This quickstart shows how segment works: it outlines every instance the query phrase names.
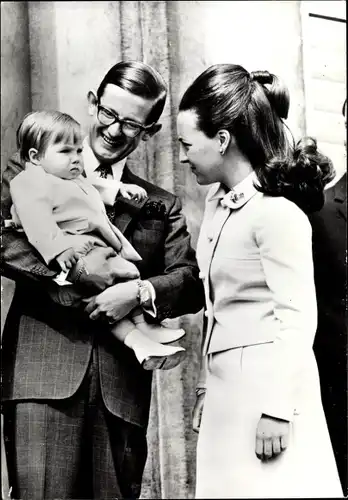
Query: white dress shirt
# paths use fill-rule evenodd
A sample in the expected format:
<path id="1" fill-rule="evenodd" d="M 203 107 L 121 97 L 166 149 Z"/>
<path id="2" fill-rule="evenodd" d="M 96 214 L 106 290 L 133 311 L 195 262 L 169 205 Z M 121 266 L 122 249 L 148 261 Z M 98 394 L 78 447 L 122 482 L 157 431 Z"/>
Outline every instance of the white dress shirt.
<path id="1" fill-rule="evenodd" d="M 102 199 L 105 205 L 113 206 L 120 188 L 122 176 L 127 157 L 110 165 L 112 173 L 108 174 L 107 178 L 102 178 L 96 170 L 100 165 L 100 163 L 94 154 L 89 144 L 88 136 L 84 138 L 83 145 L 83 156 L 85 173 L 87 178 L 99 192 Z M 148 306 L 143 306 L 144 310 L 153 317 L 157 316 L 157 310 L 155 305 L 156 293 L 152 283 L 144 279 L 143 283 L 145 283 L 148 288 L 150 296 L 150 302 Z"/>
<path id="2" fill-rule="evenodd" d="M 100 166 L 100 163 L 95 156 L 89 144 L 88 138 L 86 137 L 83 142 L 83 153 L 84 166 L 87 179 L 97 188 L 105 205 L 113 206 L 120 187 L 123 171 L 127 158 L 125 158 L 111 165 L 112 174 L 109 174 L 106 179 L 101 177 L 96 169 Z"/>

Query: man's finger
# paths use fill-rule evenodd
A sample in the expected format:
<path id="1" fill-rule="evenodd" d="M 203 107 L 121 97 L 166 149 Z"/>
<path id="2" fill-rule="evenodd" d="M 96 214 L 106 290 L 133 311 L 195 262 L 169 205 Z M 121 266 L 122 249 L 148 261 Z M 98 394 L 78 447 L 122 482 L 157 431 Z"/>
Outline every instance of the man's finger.
<path id="1" fill-rule="evenodd" d="M 93 320 L 97 320 L 99 318 L 100 314 L 99 308 L 97 307 L 94 311 L 93 310 L 89 316 L 90 319 Z"/>
<path id="2" fill-rule="evenodd" d="M 96 307 L 96 303 L 94 298 L 90 299 L 86 299 L 86 300 L 90 300 L 85 308 L 85 312 L 88 314 L 92 313 Z"/>
<path id="3" fill-rule="evenodd" d="M 59 261 L 58 259 L 58 263 L 62 270 L 62 271 L 67 272 L 68 270 L 66 266 L 64 261 Z"/>

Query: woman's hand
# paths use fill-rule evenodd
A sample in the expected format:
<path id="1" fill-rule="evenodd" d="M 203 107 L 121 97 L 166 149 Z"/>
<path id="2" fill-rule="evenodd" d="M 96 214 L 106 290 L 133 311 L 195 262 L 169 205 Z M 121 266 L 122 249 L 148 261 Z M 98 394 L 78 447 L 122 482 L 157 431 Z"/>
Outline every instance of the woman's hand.
<path id="1" fill-rule="evenodd" d="M 283 420 L 272 417 L 266 415 L 262 415 L 257 426 L 256 435 L 255 453 L 260 460 L 266 460 L 277 456 L 287 448 L 289 436 L 289 429 L 290 425 L 288 421 Z"/>
<path id="2" fill-rule="evenodd" d="M 95 320 L 100 319 L 112 324 L 120 320 L 128 314 L 133 309 L 138 305 L 138 285 L 136 279 L 111 286 L 98 295 L 88 299 L 83 299 L 84 303 L 88 303 L 85 310 L 88 313 L 91 320 Z"/>
<path id="3" fill-rule="evenodd" d="M 196 397 L 196 401 L 194 407 L 192 417 L 192 425 L 193 431 L 197 432 L 198 433 L 199 431 L 201 422 L 203 407 L 204 406 L 205 392 L 203 392 Z"/>

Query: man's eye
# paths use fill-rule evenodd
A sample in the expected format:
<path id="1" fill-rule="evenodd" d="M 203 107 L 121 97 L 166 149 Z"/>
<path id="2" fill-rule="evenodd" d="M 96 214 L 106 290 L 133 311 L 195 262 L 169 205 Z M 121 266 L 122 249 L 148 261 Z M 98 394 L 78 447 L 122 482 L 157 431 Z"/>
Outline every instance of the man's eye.
<path id="1" fill-rule="evenodd" d="M 107 117 L 108 118 L 114 118 L 115 115 L 113 113 L 106 109 L 102 109 L 102 111 L 103 115 Z"/>
<path id="2" fill-rule="evenodd" d="M 140 127 L 141 129 L 140 125 L 137 124 L 132 122 L 125 121 L 124 124 L 128 129 L 132 130 L 136 131 L 134 130 L 139 130 Z"/>

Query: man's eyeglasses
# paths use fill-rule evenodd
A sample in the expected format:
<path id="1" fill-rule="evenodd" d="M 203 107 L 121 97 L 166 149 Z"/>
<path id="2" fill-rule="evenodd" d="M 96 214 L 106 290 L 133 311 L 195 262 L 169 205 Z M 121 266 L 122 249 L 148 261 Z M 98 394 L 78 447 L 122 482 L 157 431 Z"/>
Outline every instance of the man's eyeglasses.
<path id="1" fill-rule="evenodd" d="M 133 138 L 140 134 L 140 132 L 145 131 L 151 128 L 153 124 L 146 126 L 130 120 L 124 120 L 119 117 L 116 113 L 101 105 L 102 104 L 97 104 L 97 117 L 100 123 L 105 126 L 110 126 L 115 123 L 119 123 L 121 132 L 128 137 Z"/>

